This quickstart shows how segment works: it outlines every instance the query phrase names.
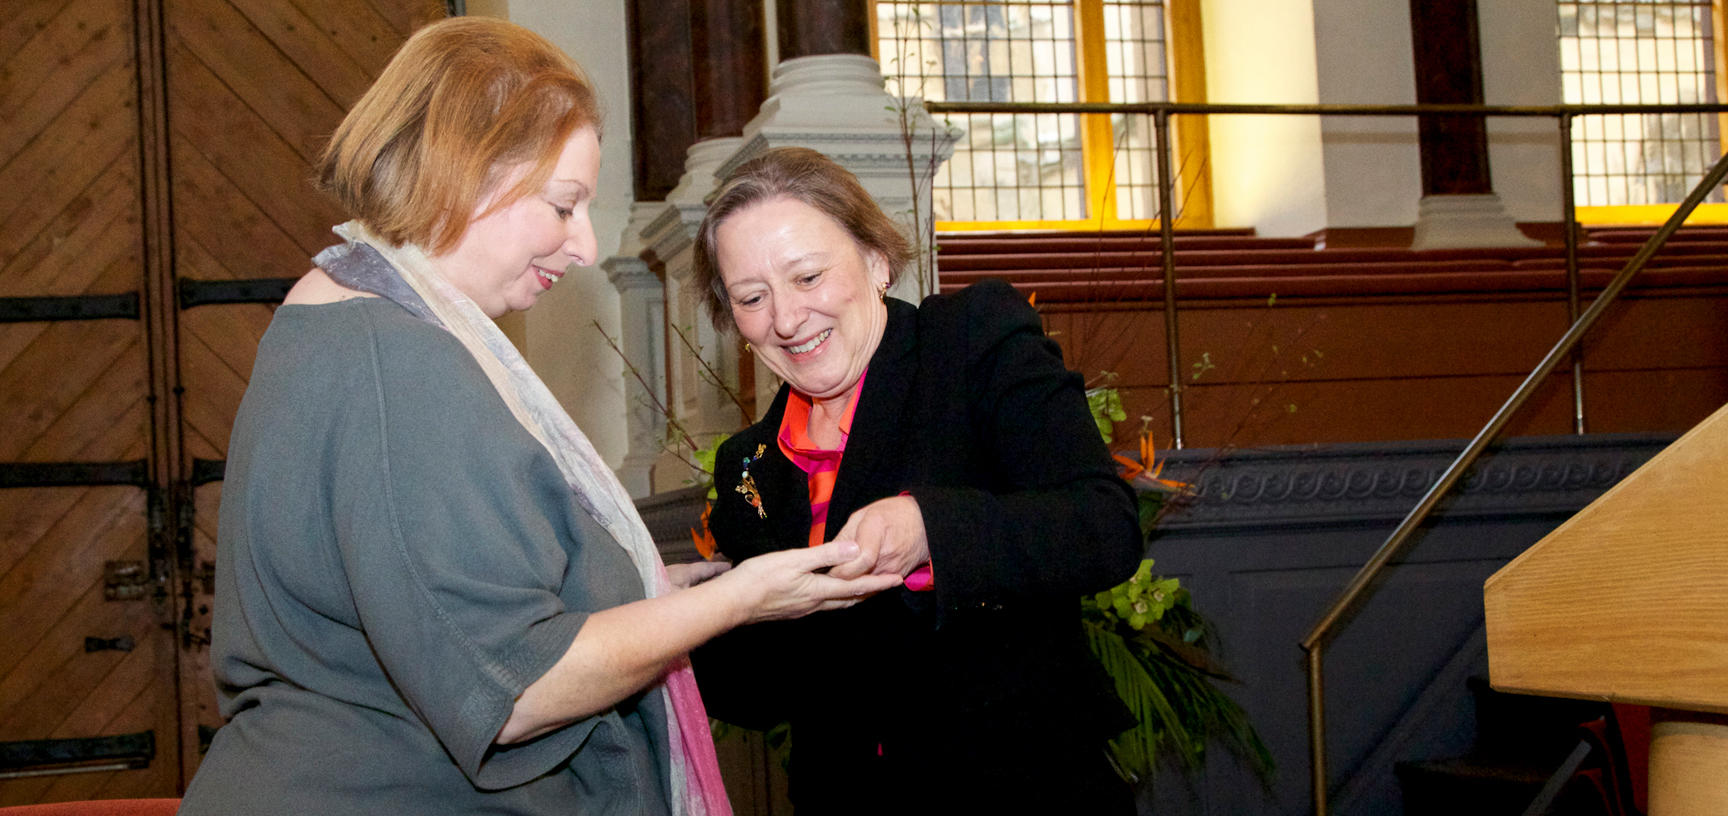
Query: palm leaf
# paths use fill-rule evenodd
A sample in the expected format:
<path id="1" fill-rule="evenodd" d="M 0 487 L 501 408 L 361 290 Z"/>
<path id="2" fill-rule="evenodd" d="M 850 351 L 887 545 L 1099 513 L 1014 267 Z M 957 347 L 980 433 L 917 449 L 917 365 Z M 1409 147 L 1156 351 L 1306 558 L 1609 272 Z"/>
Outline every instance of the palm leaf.
<path id="1" fill-rule="evenodd" d="M 1112 755 L 1120 770 L 1133 781 L 1151 774 L 1161 750 L 1173 751 L 1186 767 L 1195 767 L 1200 755 L 1192 749 L 1196 743 L 1162 686 L 1120 633 L 1109 627 L 1093 621 L 1086 621 L 1085 628 L 1091 648 L 1113 680 L 1118 694 L 1136 720 L 1137 725 L 1111 740 Z"/>

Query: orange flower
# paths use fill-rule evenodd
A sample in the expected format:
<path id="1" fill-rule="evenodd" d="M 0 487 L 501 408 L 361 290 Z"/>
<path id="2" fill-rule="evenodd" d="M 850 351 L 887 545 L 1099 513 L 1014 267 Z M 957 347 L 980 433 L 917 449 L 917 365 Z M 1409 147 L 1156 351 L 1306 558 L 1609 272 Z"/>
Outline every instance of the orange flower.
<path id="1" fill-rule="evenodd" d="M 1147 430 L 1141 433 L 1138 446 L 1139 462 L 1119 454 L 1112 454 L 1118 464 L 1120 477 L 1137 487 L 1172 492 L 1180 492 L 1188 490 L 1191 486 L 1185 482 L 1160 478 L 1165 462 L 1157 460 L 1155 445 L 1151 432 Z"/>
<path id="2" fill-rule="evenodd" d="M 708 526 L 709 518 L 712 508 L 712 502 L 708 502 L 700 518 L 701 528 L 699 534 L 696 528 L 691 528 L 691 536 L 696 549 L 705 560 L 712 560 L 717 551 L 717 544 Z"/>

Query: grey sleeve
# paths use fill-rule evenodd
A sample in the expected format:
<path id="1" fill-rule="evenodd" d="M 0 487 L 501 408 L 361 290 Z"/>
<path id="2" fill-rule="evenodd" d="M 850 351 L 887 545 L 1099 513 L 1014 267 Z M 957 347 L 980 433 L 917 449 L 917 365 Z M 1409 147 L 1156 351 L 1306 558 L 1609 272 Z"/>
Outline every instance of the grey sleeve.
<path id="1" fill-rule="evenodd" d="M 477 788 L 494 789 L 517 785 L 552 770 L 579 747 L 597 720 L 591 717 L 522 745 L 501 749 L 492 744 L 521 692 L 562 656 L 592 609 L 568 609 L 560 594 L 570 559 L 562 541 L 574 533 L 564 521 L 570 499 L 562 477 L 544 450 L 519 426 L 459 345 L 444 342 L 405 344 L 373 334 L 377 403 L 354 409 L 372 412 L 351 425 L 376 429 L 337 454 L 353 461 L 336 472 L 355 475 L 334 490 L 338 544 L 359 618 L 370 645 L 392 683 Z"/>

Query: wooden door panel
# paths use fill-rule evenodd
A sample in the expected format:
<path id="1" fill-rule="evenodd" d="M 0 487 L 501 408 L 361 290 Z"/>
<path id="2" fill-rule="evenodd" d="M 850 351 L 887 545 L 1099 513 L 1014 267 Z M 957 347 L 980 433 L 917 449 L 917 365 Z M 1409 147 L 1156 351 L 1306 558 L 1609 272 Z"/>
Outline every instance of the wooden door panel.
<path id="1" fill-rule="evenodd" d="M 8 704 L 0 718 L 0 724 L 11 722 L 18 713 L 16 707 L 29 708 L 28 694 L 10 692 L 19 688 L 32 689 L 50 679 L 36 671 L 18 672 L 21 665 L 40 669 L 43 656 L 32 651 L 42 645 L 44 636 L 91 590 L 100 594 L 103 582 L 102 564 L 126 556 L 136 541 L 142 541 L 143 505 L 138 490 L 119 487 L 81 489 L 57 488 L 29 489 L 43 491 L 83 490 L 84 495 L 46 530 L 0 577 L 0 607 L 8 624 L 0 635 L 0 703 Z M 27 739 L 31 736 L 8 731 L 4 739 Z M 89 633 L 95 635 L 100 627 L 92 627 Z M 133 602 L 115 602 L 119 607 Z"/>
<path id="2" fill-rule="evenodd" d="M 8 500 L 39 498 L 56 505 L 59 493 L 79 496 L 0 576 L 0 618 L 9 622 L 0 635 L 0 741 L 87 737 L 155 730 L 158 742 L 156 759 L 143 769 L 79 774 L 77 789 L 104 786 L 119 777 L 141 777 L 123 784 L 172 796 L 178 771 L 173 744 L 174 694 L 169 682 L 173 643 L 160 625 L 157 608 L 147 595 L 136 600 L 106 600 L 103 565 L 112 561 L 146 561 L 144 492 L 135 487 L 21 489 L 8 491 Z M 57 776 L 0 781 L 0 806 L 73 797 Z M 85 637 L 131 639 L 132 651 L 85 651 Z M 142 444 L 129 452 L 142 455 Z"/>
<path id="3" fill-rule="evenodd" d="M 227 93 L 204 101 L 238 113 L 242 108 L 296 153 L 306 166 L 314 162 L 331 128 L 328 123 L 340 121 L 344 108 L 330 98 L 283 52 L 228 2 L 197 2 L 195 14 L 177 12 L 169 14 L 168 35 L 173 52 L 183 61 L 190 56 L 222 84 Z M 175 62 L 170 65 L 171 104 L 184 104 L 178 95 L 180 79 L 176 71 L 184 62 Z M 310 30 L 313 39 L 323 39 Z"/>
<path id="4" fill-rule="evenodd" d="M 169 669 L 175 658 L 173 645 L 167 638 L 154 638 L 149 648 L 140 647 L 118 659 L 99 685 L 69 715 L 61 730 L 67 734 L 128 734 L 148 731 L 158 735 L 158 759 L 146 769 L 111 773 L 83 774 L 55 777 L 37 799 L 41 801 L 70 801 L 103 798 L 149 798 L 176 795 L 178 770 L 171 750 L 176 722 L 174 708 L 159 704 L 156 687 L 173 674 Z M 165 742 L 170 753 L 162 754 Z"/>
<path id="5" fill-rule="evenodd" d="M 139 349 L 131 349 L 91 381 L 85 396 L 71 404 L 43 429 L 18 459 L 25 461 L 57 461 L 102 462 L 142 460 L 148 456 L 143 435 L 149 423 L 146 376 Z"/>
<path id="6" fill-rule="evenodd" d="M 144 359 L 138 322 L 134 320 L 52 323 L 0 371 L 0 426 L 0 461 L 15 461 L 67 412 L 74 410 L 85 396 L 106 399 L 113 395 L 89 393 L 92 385 L 123 360 L 143 368 Z M 134 429 L 142 436 L 144 428 Z"/>
<path id="7" fill-rule="evenodd" d="M 77 0 L 63 5 L 39 1 L 26 3 L 22 20 L 9 18 L 0 33 L 0 52 L 7 81 L 0 84 L 0 110 L 6 111 L 8 126 L 0 130 L 0 157 L 13 155 L 58 117 L 71 101 L 101 76 L 129 64 L 131 41 L 127 16 L 116 14 L 127 5 L 115 0 Z M 9 6 L 6 17 L 13 17 Z"/>
<path id="8" fill-rule="evenodd" d="M 367 39 L 367 46 L 357 52 L 345 46 L 342 40 L 345 33 L 357 30 L 360 26 L 352 9 L 344 9 L 342 18 L 335 18 L 322 8 L 315 8 L 316 19 L 294 4 L 273 0 L 233 0 L 234 8 L 305 77 L 341 110 L 345 111 L 361 96 L 381 70 L 390 55 L 378 47 L 379 43 L 400 41 L 401 34 L 391 30 L 380 39 Z M 383 21 L 374 19 L 372 28 L 380 27 Z"/>
<path id="9" fill-rule="evenodd" d="M 11 258 L 36 237 L 68 204 L 73 204 L 101 173 L 119 160 L 137 164 L 135 91 L 121 73 L 113 70 L 85 89 L 54 123 L 12 155 L 0 157 L 0 188 L 8 192 L 0 201 L 0 256 Z"/>
<path id="10" fill-rule="evenodd" d="M 195 152 L 218 169 L 234 192 L 299 240 L 303 252 L 316 251 L 331 225 L 344 219 L 339 208 L 309 188 L 310 165 L 297 149 L 246 106 L 184 43 L 170 43 L 172 153 L 177 163 L 184 152 Z M 336 123 L 328 123 L 323 132 L 333 130 Z"/>
<path id="11" fill-rule="evenodd" d="M 0 260 L 0 297 L 31 295 L 70 295 L 135 289 L 136 280 L 112 289 L 95 289 L 95 281 L 115 259 L 127 259 L 130 272 L 135 273 L 138 248 L 136 212 L 136 167 L 130 157 L 119 157 L 97 174 L 91 185 L 68 200 L 17 252 Z"/>
<path id="12" fill-rule="evenodd" d="M 260 208 L 235 190 L 218 169 L 195 150 L 179 151 L 175 167 L 175 233 L 180 276 L 199 280 L 296 277 L 308 270 L 311 251 Z M 318 248 L 337 241 L 326 225 Z M 310 178 L 310 167 L 304 169 L 305 177 Z"/>
<path id="13" fill-rule="evenodd" d="M 344 0 L 342 6 L 360 18 L 370 14 L 375 15 L 385 23 L 395 35 L 390 37 L 384 30 L 377 32 L 378 38 L 372 41 L 374 48 L 382 47 L 386 61 L 400 43 L 415 29 L 422 25 L 445 16 L 447 12 L 445 4 L 436 0 Z M 315 0 L 294 0 L 295 4 L 302 8 L 308 7 Z"/>
<path id="14" fill-rule="evenodd" d="M 180 736 L 188 760 L 184 763 L 184 782 L 189 783 L 211 735 L 223 724 L 211 669 L 210 655 L 212 586 L 201 583 L 191 587 L 193 602 L 187 610 L 190 614 L 183 624 L 189 640 L 180 655 L 181 699 Z M 221 481 L 196 487 L 194 492 L 195 524 L 192 534 L 194 567 L 201 575 L 208 575 L 216 556 L 216 533 Z"/>
<path id="15" fill-rule="evenodd" d="M 155 759 L 144 769 L 0 780 L 0 804 L 14 804 L 114 791 L 174 795 L 179 766 L 174 748 L 173 646 L 147 581 L 135 600 L 108 600 L 104 566 L 110 562 L 148 563 L 147 506 L 149 493 L 139 484 L 93 487 L 14 487 L 0 492 L 0 646 L 0 741 L 91 737 L 152 730 L 160 737 Z M 0 26 L 0 101 L 7 123 L 0 133 L 0 252 L 0 297 L 138 294 L 143 284 L 138 96 L 132 0 L 15 3 Z M 144 460 L 150 449 L 146 333 L 141 314 L 132 318 L 0 324 L 0 464 Z M 86 637 L 106 646 L 130 642 L 131 650 L 86 649 Z"/>
<path id="16" fill-rule="evenodd" d="M 197 398 L 187 400 L 183 423 L 189 455 L 196 458 L 225 459 L 231 424 L 249 377 L 251 353 L 233 355 L 248 362 L 243 369 L 224 358 L 223 338 L 230 336 L 243 339 L 253 333 L 239 330 L 229 333 L 210 331 L 214 319 L 202 319 L 204 315 L 190 313 L 182 318 L 182 361 L 187 390 L 197 394 Z M 216 338 L 213 343 L 197 332 L 200 325 Z M 205 312 L 218 311 L 218 307 L 202 307 Z M 259 326 L 267 324 L 267 315 Z"/>
<path id="17" fill-rule="evenodd" d="M 0 801 L 7 804 L 111 798 L 148 798 L 177 795 L 177 769 L 173 754 L 174 708 L 160 704 L 165 666 L 174 661 L 173 646 L 166 637 L 139 640 L 139 647 L 128 653 L 103 653 L 106 659 L 86 661 L 104 664 L 102 675 L 81 698 L 67 709 L 52 733 L 56 736 L 84 736 L 92 734 L 128 734 L 151 732 L 157 735 L 157 757 L 146 769 L 76 774 L 13 780 L 0 784 Z"/>
<path id="18" fill-rule="evenodd" d="M 20 0 L 9 5 L 7 14 L 0 16 L 0 54 L 17 54 L 40 32 L 48 27 L 51 20 L 69 5 L 62 0 Z"/>
<path id="19" fill-rule="evenodd" d="M 39 603 L 12 610 L 23 622 L 20 633 L 6 637 L 8 652 L 0 682 L 0 702 L 8 714 L 0 720 L 0 736 L 9 739 L 83 737 L 95 732 L 70 731 L 75 711 L 90 705 L 106 707 L 116 695 L 130 701 L 144 686 L 124 690 L 119 696 L 110 688 L 106 699 L 86 700 L 128 652 L 111 650 L 85 652 L 85 638 L 134 638 L 134 654 L 149 641 L 155 622 L 152 616 L 132 615 L 132 608 L 149 602 L 105 601 L 102 580 L 91 581 L 73 570 L 41 575 L 63 585 L 35 594 Z M 64 555 L 122 560 L 143 537 L 143 523 L 126 524 L 143 519 L 143 505 L 122 495 L 139 493 L 125 488 L 99 488 L 89 492 L 117 494 L 117 500 L 100 501 L 101 520 L 112 524 L 111 532 L 87 543 L 67 541 Z M 56 542 L 45 542 L 45 558 L 58 560 L 62 553 Z"/>

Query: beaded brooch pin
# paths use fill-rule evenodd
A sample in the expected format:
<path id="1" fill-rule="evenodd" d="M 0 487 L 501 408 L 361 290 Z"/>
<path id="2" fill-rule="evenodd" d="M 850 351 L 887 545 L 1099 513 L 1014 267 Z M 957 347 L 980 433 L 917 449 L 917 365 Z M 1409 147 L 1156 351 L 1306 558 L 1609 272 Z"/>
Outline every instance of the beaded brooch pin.
<path id="1" fill-rule="evenodd" d="M 734 490 L 744 496 L 750 505 L 755 508 L 759 518 L 765 519 L 766 515 L 760 494 L 752 476 L 749 472 L 750 465 L 763 457 L 766 448 L 765 444 L 759 444 L 754 455 L 743 458 L 741 480 Z"/>

